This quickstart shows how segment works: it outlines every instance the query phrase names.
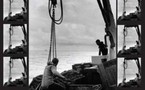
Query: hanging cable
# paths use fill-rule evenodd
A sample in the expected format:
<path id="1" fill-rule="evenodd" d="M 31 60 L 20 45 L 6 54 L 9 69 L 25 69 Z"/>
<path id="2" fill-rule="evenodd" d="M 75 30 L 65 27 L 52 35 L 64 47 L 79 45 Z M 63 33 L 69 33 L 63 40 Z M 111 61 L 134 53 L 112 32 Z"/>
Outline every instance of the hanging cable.
<path id="1" fill-rule="evenodd" d="M 13 63 L 13 59 L 11 58 L 10 57 L 9 66 L 9 77 L 8 82 L 12 77 L 11 71 L 14 65 Z"/>
<path id="2" fill-rule="evenodd" d="M 11 7 L 12 9 L 12 3 L 15 1 L 13 0 L 9 0 L 9 14 L 8 15 L 12 12 Z"/>
<path id="3" fill-rule="evenodd" d="M 128 67 L 128 65 L 126 59 L 124 59 L 123 66 L 123 80 L 126 79 L 126 70 Z"/>
<path id="4" fill-rule="evenodd" d="M 9 31 L 9 44 L 8 49 L 12 44 L 12 38 L 11 40 L 13 33 L 13 28 L 14 27 L 10 26 Z"/>
<path id="5" fill-rule="evenodd" d="M 129 0 L 124 0 L 123 3 L 123 13 L 126 12 L 126 2 Z"/>
<path id="6" fill-rule="evenodd" d="M 128 34 L 127 29 L 124 25 L 123 34 L 123 48 L 126 47 L 126 37 Z"/>
<path id="7" fill-rule="evenodd" d="M 49 52 L 48 61 L 51 61 L 52 58 L 56 58 L 57 56 L 56 43 L 56 37 L 55 28 L 55 24 L 52 20 L 51 26 L 51 30 L 50 43 Z M 53 10 L 53 17 L 55 20 L 54 8 Z"/>
<path id="8" fill-rule="evenodd" d="M 62 0 L 60 0 L 61 14 L 60 18 L 59 19 L 55 19 L 52 14 L 53 14 L 54 10 L 55 7 L 56 9 L 57 0 L 49 0 L 48 5 L 48 9 L 49 15 L 52 20 L 55 24 L 61 24 L 63 20 L 63 7 Z"/>
<path id="9" fill-rule="evenodd" d="M 48 7 L 49 15 L 52 21 L 51 25 L 51 29 L 50 42 L 49 53 L 48 57 L 48 61 L 51 61 L 52 58 L 56 58 L 57 56 L 56 41 L 56 35 L 55 28 L 55 24 L 61 24 L 63 20 L 63 9 L 62 0 L 60 0 L 61 14 L 60 18 L 59 19 L 55 19 L 55 9 L 57 4 L 57 0 L 49 0 L 48 5 Z"/>

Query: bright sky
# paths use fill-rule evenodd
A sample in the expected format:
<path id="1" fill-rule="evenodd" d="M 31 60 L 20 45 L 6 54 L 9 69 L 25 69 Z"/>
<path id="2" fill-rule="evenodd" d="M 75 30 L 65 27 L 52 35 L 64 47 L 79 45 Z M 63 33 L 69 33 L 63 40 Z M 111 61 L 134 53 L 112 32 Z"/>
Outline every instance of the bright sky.
<path id="1" fill-rule="evenodd" d="M 96 47 L 95 52 L 98 49 L 95 43 L 95 40 L 98 39 L 104 40 L 105 30 L 104 32 L 105 25 L 100 9 L 97 3 L 97 0 L 63 0 L 64 19 L 61 25 L 56 25 L 57 42 L 57 46 L 59 46 L 59 49 L 65 49 L 60 46 L 71 46 L 68 48 L 70 48 L 74 46 L 83 46 L 77 49 L 81 48 L 81 50 L 90 49 L 92 50 L 95 49 L 90 47 Z M 48 13 L 47 6 L 48 0 L 29 0 L 29 48 L 30 50 L 41 49 L 49 49 L 49 45 L 51 24 L 51 20 Z M 22 1 L 24 0 L 14 0 L 15 5 L 14 3 L 12 6 L 12 10 L 14 13 L 22 11 L 21 10 L 22 5 L 23 7 Z M 130 45 L 134 44 L 135 40 L 138 38 L 134 35 L 136 35 L 135 30 L 132 29 L 129 34 L 127 42 Z M 128 1 L 127 6 L 127 10 L 132 11 L 136 10 L 134 8 L 137 4 L 138 3 L 133 3 L 137 1 L 138 0 L 126 0 Z M 119 49 L 122 45 L 122 26 L 118 26 L 118 41 Z M 113 13 L 115 17 L 113 18 L 116 18 L 116 0 L 110 0 Z M 9 0 L 4 0 L 4 16 L 7 16 L 8 12 Z M 123 0 L 118 0 L 118 15 L 122 15 L 122 10 Z M 7 42 L 7 43 L 4 44 L 5 47 L 8 42 L 8 26 L 4 26 L 5 32 L 4 30 L 5 37 L 4 42 Z M 14 38 L 15 42 L 19 41 L 15 39 L 22 37 L 22 34 L 17 34 L 18 36 Z M 58 17 L 59 15 L 60 14 L 55 15 Z M 88 48 L 89 45 L 90 48 Z M 16 2 L 18 1 L 19 3 Z"/>
<path id="2" fill-rule="evenodd" d="M 104 33 L 105 24 L 103 18 L 96 0 L 63 0 L 64 19 L 61 25 L 57 26 L 56 25 L 57 40 L 57 44 L 60 45 L 91 45 L 95 47 L 96 47 L 95 42 L 96 38 L 97 39 L 105 40 L 103 39 L 105 32 Z M 47 5 L 48 0 L 42 0 L 44 1 L 36 0 L 31 0 L 30 3 L 30 16 L 29 14 L 30 26 L 29 30 L 30 32 L 30 49 L 31 49 L 35 48 L 32 46 L 36 45 L 34 46 L 45 45 L 43 46 L 49 45 L 50 32 L 50 28 L 51 22 L 50 18 L 48 14 Z M 115 0 L 111 0 L 113 12 L 115 14 L 116 9 L 114 8 L 116 4 Z"/>
<path id="3" fill-rule="evenodd" d="M 63 0 L 64 19 L 62 24 L 58 26 L 59 25 L 56 25 L 57 43 L 58 47 L 60 45 L 91 45 L 92 47 L 96 47 L 95 42 L 96 39 L 99 39 L 104 40 L 104 32 L 105 24 L 103 20 L 103 18 L 96 0 Z M 48 0 L 30 0 L 29 3 L 29 33 L 30 45 L 30 49 L 35 49 L 40 46 L 40 50 L 43 45 L 46 48 L 44 49 L 48 49 L 49 42 L 50 36 L 50 29 L 51 22 L 50 18 L 48 14 L 47 5 Z M 23 7 L 23 0 L 14 0 L 14 2 L 12 4 L 12 8 L 13 14 L 14 14 L 21 11 L 21 7 Z M 130 12 L 135 10 L 135 6 L 137 6 L 137 0 L 127 0 L 126 6 L 126 10 Z M 9 0 L 4 0 L 4 16 L 7 16 L 9 7 Z M 112 9 L 114 16 L 116 16 L 116 0 L 110 0 Z M 118 15 L 122 13 L 123 1 L 124 0 L 118 0 Z M 120 39 L 118 41 L 120 46 L 122 42 L 121 40 L 122 36 L 121 37 L 122 31 L 122 27 L 121 29 L 119 25 L 118 31 L 118 35 Z M 130 41 L 126 41 L 129 43 L 129 46 L 133 41 L 134 43 L 133 39 L 128 40 Z M 60 14 L 55 15 L 58 17 L 59 15 Z M 136 39 L 135 37 L 132 38 Z M 58 6 L 57 6 L 58 8 L 60 7 Z M 5 28 L 8 29 L 8 28 L 9 27 Z M 121 48 L 121 46 L 118 47 Z"/>
<path id="4" fill-rule="evenodd" d="M 128 1 L 124 4 L 126 5 L 125 7 L 126 11 L 126 15 L 127 14 L 134 12 L 136 10 L 136 6 L 138 6 L 138 0 L 125 0 Z M 122 15 L 123 11 L 123 8 L 124 0 L 118 0 L 118 16 Z"/>
<path id="5" fill-rule="evenodd" d="M 95 40 L 98 39 L 104 40 L 104 38 L 103 38 L 105 33 L 104 31 L 105 25 L 101 12 L 97 3 L 97 0 L 63 0 L 64 19 L 61 25 L 56 25 L 57 43 L 58 47 L 60 45 L 92 45 L 92 47 L 96 47 Z M 49 41 L 50 37 L 51 21 L 48 13 L 47 6 L 48 0 L 30 0 L 29 3 L 29 36 L 30 50 L 32 49 L 36 49 L 37 47 L 41 48 L 42 46 L 46 48 L 44 49 L 48 49 Z M 23 0 L 14 0 L 14 1 L 12 4 L 12 10 L 13 14 L 14 14 L 21 11 L 21 7 L 23 7 Z M 7 16 L 9 7 L 9 0 L 4 0 L 4 16 Z M 116 15 L 116 0 L 110 0 L 111 2 L 113 13 L 115 17 Z M 57 5 L 58 9 L 59 9 L 59 4 Z M 55 16 L 57 17 L 60 15 L 58 14 Z"/>

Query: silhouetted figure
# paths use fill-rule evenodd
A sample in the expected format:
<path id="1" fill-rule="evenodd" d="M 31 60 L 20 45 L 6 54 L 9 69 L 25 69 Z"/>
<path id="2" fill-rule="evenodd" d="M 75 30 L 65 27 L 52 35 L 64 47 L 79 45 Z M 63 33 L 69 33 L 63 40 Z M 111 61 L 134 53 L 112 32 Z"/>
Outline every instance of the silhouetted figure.
<path id="1" fill-rule="evenodd" d="M 101 41 L 98 39 L 97 38 L 96 43 L 99 47 L 99 55 L 103 54 L 101 55 L 107 55 L 108 54 L 108 50 L 106 45 Z"/>
<path id="2" fill-rule="evenodd" d="M 99 50 L 99 55 L 103 54 L 101 55 L 107 55 L 108 54 L 108 50 L 106 45 L 101 41 L 98 39 L 96 41 L 97 46 L 98 44 Z M 106 60 L 108 59 L 103 59 L 103 61 L 102 62 L 108 61 Z"/>

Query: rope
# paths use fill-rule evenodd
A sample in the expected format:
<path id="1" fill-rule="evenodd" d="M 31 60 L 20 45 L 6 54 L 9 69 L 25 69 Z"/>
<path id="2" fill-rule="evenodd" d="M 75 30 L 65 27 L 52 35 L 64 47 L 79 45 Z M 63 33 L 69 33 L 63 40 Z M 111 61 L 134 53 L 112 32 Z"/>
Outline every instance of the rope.
<path id="1" fill-rule="evenodd" d="M 128 35 L 127 28 L 124 27 L 123 32 L 123 48 L 126 47 L 126 36 Z"/>
<path id="2" fill-rule="evenodd" d="M 126 12 L 126 5 L 125 5 L 128 0 L 124 0 L 123 7 L 123 13 Z"/>
<path id="3" fill-rule="evenodd" d="M 9 31 L 9 46 L 8 49 L 12 44 L 12 38 L 11 40 L 13 33 L 13 27 L 10 26 Z"/>
<path id="4" fill-rule="evenodd" d="M 59 19 L 55 19 L 55 10 L 57 2 L 57 0 L 52 0 L 54 1 L 50 0 L 49 0 L 48 5 L 48 9 L 49 15 L 52 21 L 51 25 L 51 29 L 50 42 L 49 53 L 48 57 L 48 61 L 51 61 L 51 58 L 56 58 L 57 56 L 56 41 L 56 35 L 55 28 L 55 24 L 59 24 L 58 25 L 62 23 L 63 19 L 63 9 L 62 0 L 60 0 L 61 14 L 60 18 Z"/>
<path id="5" fill-rule="evenodd" d="M 8 15 L 12 12 L 12 8 L 11 10 L 12 7 L 12 2 L 13 4 L 14 0 L 9 0 L 9 14 Z"/>
<path id="6" fill-rule="evenodd" d="M 53 14 L 53 11 L 55 7 L 56 9 L 56 4 L 54 5 L 52 0 L 49 0 L 48 5 L 48 9 L 49 15 L 52 20 L 55 24 L 61 24 L 63 20 L 63 7 L 62 0 L 60 0 L 61 14 L 60 18 L 59 19 L 55 19 L 52 14 Z"/>
<path id="7" fill-rule="evenodd" d="M 48 61 L 52 60 L 50 59 L 52 58 L 56 58 L 57 56 L 56 43 L 56 37 L 55 28 L 55 24 L 52 20 L 51 27 L 51 32 L 50 43 L 49 52 Z M 55 13 L 53 8 L 53 17 L 55 20 Z"/>
<path id="8" fill-rule="evenodd" d="M 123 66 L 123 71 L 124 69 L 123 74 L 123 80 L 126 79 L 126 70 L 128 67 L 127 61 L 124 59 Z"/>
<path id="9" fill-rule="evenodd" d="M 10 58 L 9 65 L 9 77 L 8 82 L 10 79 L 11 77 L 12 79 L 12 75 L 11 71 L 14 65 L 13 60 L 14 59 Z"/>

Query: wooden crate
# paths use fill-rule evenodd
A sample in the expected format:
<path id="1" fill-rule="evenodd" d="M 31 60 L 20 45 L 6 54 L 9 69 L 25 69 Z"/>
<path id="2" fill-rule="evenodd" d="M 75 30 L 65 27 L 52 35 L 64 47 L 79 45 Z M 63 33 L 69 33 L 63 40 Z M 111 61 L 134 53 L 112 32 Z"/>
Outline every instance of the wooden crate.
<path id="1" fill-rule="evenodd" d="M 98 71 L 100 74 L 102 81 L 103 87 L 107 88 L 106 89 L 112 86 L 112 85 L 116 85 L 117 81 L 117 77 L 116 76 L 117 74 L 116 65 L 117 67 L 116 63 L 117 65 L 116 60 L 111 60 L 103 64 L 98 65 Z"/>

